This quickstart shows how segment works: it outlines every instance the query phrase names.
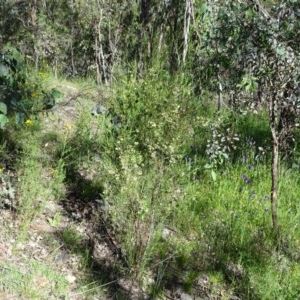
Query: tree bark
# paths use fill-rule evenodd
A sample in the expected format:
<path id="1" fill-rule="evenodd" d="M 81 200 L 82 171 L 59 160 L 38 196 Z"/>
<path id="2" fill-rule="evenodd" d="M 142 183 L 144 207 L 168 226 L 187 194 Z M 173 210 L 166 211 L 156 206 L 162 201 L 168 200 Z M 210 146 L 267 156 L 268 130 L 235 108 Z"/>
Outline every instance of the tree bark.
<path id="1" fill-rule="evenodd" d="M 183 41 L 184 39 L 183 46 L 183 53 L 182 58 L 183 64 L 185 64 L 186 56 L 188 51 L 188 47 L 190 31 L 190 25 L 192 20 L 193 22 L 193 1 L 191 0 L 186 0 L 186 4 L 184 18 L 184 24 Z"/>
<path id="2" fill-rule="evenodd" d="M 271 178 L 272 182 L 271 187 L 271 205 L 272 223 L 274 232 L 277 239 L 279 238 L 279 229 L 277 213 L 277 192 L 278 172 L 279 152 L 278 123 L 277 125 L 278 113 L 278 107 L 277 101 L 276 92 L 273 92 L 271 97 L 269 106 L 270 124 L 270 128 L 272 136 L 272 157 Z"/>
<path id="3" fill-rule="evenodd" d="M 218 77 L 218 111 L 220 111 L 223 106 L 223 89 L 221 81 L 221 79 L 220 75 L 216 76 Z"/>

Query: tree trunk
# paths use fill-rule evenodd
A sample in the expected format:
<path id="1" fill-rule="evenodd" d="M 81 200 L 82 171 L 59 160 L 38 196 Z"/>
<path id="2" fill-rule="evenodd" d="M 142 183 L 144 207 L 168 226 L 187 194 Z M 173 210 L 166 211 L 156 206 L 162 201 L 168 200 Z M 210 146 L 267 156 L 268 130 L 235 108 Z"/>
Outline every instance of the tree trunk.
<path id="1" fill-rule="evenodd" d="M 275 130 L 271 126 L 272 138 L 273 142 L 272 157 L 272 165 L 271 176 L 272 180 L 271 191 L 271 202 L 272 222 L 274 231 L 277 237 L 279 234 L 279 230 L 277 214 L 277 191 L 278 171 L 279 150 L 278 138 Z"/>
<path id="2" fill-rule="evenodd" d="M 279 237 L 279 229 L 277 213 L 277 192 L 278 170 L 279 155 L 278 130 L 278 108 L 276 90 L 272 94 L 270 101 L 269 108 L 270 124 L 270 128 L 272 136 L 272 161 L 271 178 L 272 182 L 271 187 L 271 203 L 272 223 L 274 231 L 277 241 Z"/>
<path id="3" fill-rule="evenodd" d="M 220 111 L 223 106 L 223 89 L 220 76 L 218 74 L 217 78 L 218 76 L 218 111 Z"/>
<path id="4" fill-rule="evenodd" d="M 183 64 L 185 64 L 186 56 L 188 51 L 188 47 L 190 31 L 190 25 L 192 20 L 193 22 L 193 1 L 191 0 L 186 0 L 185 14 L 184 17 L 184 24 L 183 41 L 184 39 L 183 46 L 183 53 L 182 58 Z"/>

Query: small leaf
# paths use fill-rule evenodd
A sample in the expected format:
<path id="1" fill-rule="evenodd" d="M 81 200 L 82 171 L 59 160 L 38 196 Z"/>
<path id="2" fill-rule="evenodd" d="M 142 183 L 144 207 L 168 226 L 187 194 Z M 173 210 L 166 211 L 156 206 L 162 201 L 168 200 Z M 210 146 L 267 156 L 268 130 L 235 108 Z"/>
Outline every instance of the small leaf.
<path id="1" fill-rule="evenodd" d="M 222 152 L 222 154 L 225 159 L 229 159 L 229 157 L 227 153 Z"/>
<path id="2" fill-rule="evenodd" d="M 215 172 L 214 172 L 212 169 L 211 174 L 213 181 L 216 181 L 217 176 Z"/>
<path id="3" fill-rule="evenodd" d="M 285 52 L 284 48 L 278 47 L 276 49 L 276 53 L 281 56 L 283 56 Z"/>
<path id="4" fill-rule="evenodd" d="M 3 114 L 0 114 L 0 129 L 3 129 L 7 123 L 8 122 L 8 118 Z"/>
<path id="5" fill-rule="evenodd" d="M 51 92 L 53 98 L 58 99 L 62 96 L 62 93 L 58 90 L 54 88 L 53 88 Z"/>
<path id="6" fill-rule="evenodd" d="M 254 81 L 253 80 L 252 85 L 253 90 L 257 90 L 258 88 L 258 82 Z"/>
<path id="7" fill-rule="evenodd" d="M 203 167 L 206 169 L 209 169 L 213 167 L 213 165 L 211 164 L 207 164 Z"/>
<path id="8" fill-rule="evenodd" d="M 4 64 L 0 64 L 0 76 L 6 77 L 6 76 L 8 73 L 8 69 Z"/>
<path id="9" fill-rule="evenodd" d="M 1 102 L 0 103 L 0 112 L 2 112 L 5 116 L 7 113 L 7 105 L 5 103 Z"/>

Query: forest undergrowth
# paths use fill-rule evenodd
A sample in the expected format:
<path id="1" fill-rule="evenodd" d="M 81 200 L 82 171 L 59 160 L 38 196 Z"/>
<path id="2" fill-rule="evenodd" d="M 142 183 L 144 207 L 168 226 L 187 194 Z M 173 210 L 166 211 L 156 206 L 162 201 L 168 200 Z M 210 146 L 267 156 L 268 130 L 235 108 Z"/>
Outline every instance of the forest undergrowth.
<path id="1" fill-rule="evenodd" d="M 0 225 L 0 299 L 215 299 L 288 299 L 298 299 L 300 292 L 300 230 L 299 178 L 300 54 L 299 42 L 300 2 L 293 0 L 238 1 L 232 0 L 139 1 L 69 0 L 1 0 L 0 11 Z"/>
<path id="2" fill-rule="evenodd" d="M 299 166 L 296 147 L 293 161 L 280 163 L 278 215 L 281 235 L 280 241 L 275 242 L 270 211 L 270 133 L 264 112 L 241 114 L 225 109 L 216 112 L 215 103 L 208 98 L 199 100 L 193 93 L 186 76 L 170 76 L 163 71 L 151 70 L 141 80 L 133 75 L 120 77 L 109 90 L 87 82 L 70 82 L 56 79 L 49 73 L 45 73 L 43 81 L 51 87 L 57 87 L 62 93 L 61 99 L 50 113 L 27 119 L 24 124 L 15 125 L 12 119 L 1 132 L 1 221 L 3 232 L 0 242 L 0 289 L 3 293 L 3 299 L 297 299 L 299 292 L 300 258 L 298 221 L 300 217 L 299 196 Z"/>

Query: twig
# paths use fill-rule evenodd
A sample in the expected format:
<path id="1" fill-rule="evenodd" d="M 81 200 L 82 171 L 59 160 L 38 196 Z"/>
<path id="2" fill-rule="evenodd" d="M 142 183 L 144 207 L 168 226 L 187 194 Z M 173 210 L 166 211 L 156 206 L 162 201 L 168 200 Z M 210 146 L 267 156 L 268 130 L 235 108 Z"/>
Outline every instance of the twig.
<path id="1" fill-rule="evenodd" d="M 70 297 L 78 295 L 82 295 L 94 290 L 107 286 L 114 283 L 118 281 L 120 279 L 117 279 L 112 281 L 99 286 L 95 287 L 92 288 L 79 293 L 72 293 L 70 296 Z"/>

